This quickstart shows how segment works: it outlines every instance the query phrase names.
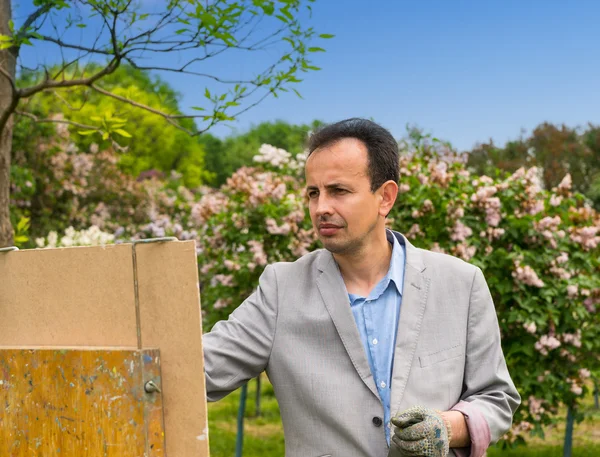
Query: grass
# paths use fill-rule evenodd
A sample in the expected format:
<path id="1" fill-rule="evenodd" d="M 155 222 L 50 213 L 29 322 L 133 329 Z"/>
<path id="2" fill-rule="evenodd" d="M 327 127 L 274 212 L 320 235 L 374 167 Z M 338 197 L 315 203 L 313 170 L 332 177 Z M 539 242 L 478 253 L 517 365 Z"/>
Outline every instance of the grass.
<path id="1" fill-rule="evenodd" d="M 261 416 L 256 418 L 256 381 L 251 381 L 249 385 L 244 427 L 243 457 L 284 457 L 284 441 L 278 405 L 271 385 L 263 374 L 261 385 Z M 233 457 L 235 453 L 237 426 L 237 418 L 240 396 L 239 390 L 218 402 L 208 404 L 210 457 Z M 546 430 L 545 438 L 531 437 L 527 446 L 509 450 L 493 447 L 488 450 L 487 457 L 563 457 L 562 445 L 564 437 L 565 422 L 564 418 L 556 427 Z M 585 421 L 575 425 L 573 457 L 600 457 L 600 411 L 593 408 L 593 399 L 590 394 L 584 401 L 583 407 L 587 417 Z M 562 418 L 566 417 L 566 409 L 560 411 Z"/>

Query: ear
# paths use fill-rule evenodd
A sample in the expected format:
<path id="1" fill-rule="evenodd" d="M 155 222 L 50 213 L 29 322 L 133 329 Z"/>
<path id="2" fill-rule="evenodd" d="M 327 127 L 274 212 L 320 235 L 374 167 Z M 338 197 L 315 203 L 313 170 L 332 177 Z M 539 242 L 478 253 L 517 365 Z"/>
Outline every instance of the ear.
<path id="1" fill-rule="evenodd" d="M 388 215 L 392 208 L 394 204 L 397 197 L 398 191 L 398 186 L 396 182 L 390 180 L 386 182 L 379 188 L 380 198 L 379 214 L 384 217 Z"/>

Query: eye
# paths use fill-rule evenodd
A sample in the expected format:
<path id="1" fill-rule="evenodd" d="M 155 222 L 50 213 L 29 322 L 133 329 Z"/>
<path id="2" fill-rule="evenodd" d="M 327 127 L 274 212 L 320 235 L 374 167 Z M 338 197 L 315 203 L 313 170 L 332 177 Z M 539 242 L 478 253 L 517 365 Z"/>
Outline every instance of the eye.
<path id="1" fill-rule="evenodd" d="M 318 196 L 318 191 L 315 190 L 311 190 L 307 192 L 308 199 L 309 198 L 316 198 L 314 197 Z"/>
<path id="2" fill-rule="evenodd" d="M 334 193 L 337 194 L 342 195 L 348 193 L 348 190 L 341 188 L 336 188 L 335 190 L 334 188 Z"/>

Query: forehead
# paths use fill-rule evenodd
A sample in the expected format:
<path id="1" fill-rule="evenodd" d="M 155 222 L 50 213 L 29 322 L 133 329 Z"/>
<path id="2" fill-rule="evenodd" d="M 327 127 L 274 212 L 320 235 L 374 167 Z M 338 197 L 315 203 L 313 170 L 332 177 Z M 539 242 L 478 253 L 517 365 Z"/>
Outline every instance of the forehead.
<path id="1" fill-rule="evenodd" d="M 362 177 L 368 179 L 368 155 L 366 146 L 359 140 L 352 138 L 345 138 L 330 145 L 317 149 L 311 154 L 307 160 L 305 170 L 307 185 L 313 185 L 319 182 L 332 182 L 330 181 L 343 182 L 354 181 Z"/>

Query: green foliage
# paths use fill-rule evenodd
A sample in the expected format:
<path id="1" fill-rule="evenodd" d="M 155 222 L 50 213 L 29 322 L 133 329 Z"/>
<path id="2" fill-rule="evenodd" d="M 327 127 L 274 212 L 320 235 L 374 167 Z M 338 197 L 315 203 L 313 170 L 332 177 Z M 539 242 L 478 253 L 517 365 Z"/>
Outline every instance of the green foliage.
<path id="1" fill-rule="evenodd" d="M 555 422 L 559 405 L 577 405 L 588 392 L 590 375 L 600 376 L 600 216 L 571 188 L 570 175 L 562 179 L 552 191 L 542 189 L 539 169 L 517 169 L 513 174 L 494 172 L 491 177 L 475 175 L 465 168 L 464 157 L 456 155 L 448 145 L 424 136 L 412 130 L 401 157 L 400 195 L 388 219 L 391 227 L 405 234 L 417 246 L 454 255 L 483 268 L 498 314 L 504 352 L 512 376 L 524 400 L 505 444 L 517 444 L 531 433 L 541 435 L 545 426 Z M 108 148 L 91 154 L 74 146 L 67 130 L 40 143 L 32 154 L 39 160 L 33 169 L 16 164 L 12 177 L 19 187 L 14 195 L 33 195 L 22 200 L 32 205 L 14 203 L 16 219 L 31 216 L 32 236 L 39 226 L 63 231 L 97 225 L 106 232 L 116 232 L 118 240 L 170 235 L 196 240 L 205 330 L 230 314 L 254 289 L 266 263 L 294 260 L 318 246 L 306 211 L 303 186 L 303 156 L 263 144 L 253 158 L 254 166 L 238 169 L 219 190 L 203 188 L 196 195 L 183 186 L 178 175 L 138 182 L 116 168 L 116 152 Z"/>
<path id="2" fill-rule="evenodd" d="M 544 191 L 540 186 L 538 169 L 519 169 L 511 175 L 504 173 L 492 177 L 472 175 L 465 167 L 463 157 L 458 156 L 446 145 L 413 132 L 401 161 L 400 195 L 388 219 L 390 226 L 405 234 L 417 246 L 454 255 L 481 267 L 487 279 L 498 313 L 503 345 L 510 372 L 524 400 L 515 418 L 516 425 L 506 438 L 508 443 L 518 443 L 528 431 L 541 433 L 542 427 L 553 422 L 556 409 L 561 404 L 577 404 L 588 389 L 586 381 L 592 373 L 599 371 L 600 333 L 600 216 L 585 205 L 582 195 L 572 193 L 569 178 L 560 182 L 555 192 Z M 192 221 L 197 230 L 205 328 L 228 315 L 256 287 L 257 279 L 265 264 L 278 261 L 291 261 L 315 247 L 315 238 L 305 211 L 302 187 L 302 166 L 286 152 L 272 148 L 263 150 L 255 160 L 261 167 L 239 169 L 219 191 L 206 194 L 192 209 Z"/>
<path id="3" fill-rule="evenodd" d="M 310 20 L 313 0 L 218 0 L 207 2 L 200 0 L 173 0 L 144 5 L 124 0 L 92 0 L 79 5 L 61 0 L 35 0 L 34 5 L 38 7 L 29 17 L 19 18 L 22 22 L 16 25 L 10 22 L 10 35 L 0 35 L 0 48 L 12 48 L 16 55 L 27 50 L 23 44 L 35 47 L 37 43 L 44 42 L 46 46 L 56 46 L 56 56 L 62 56 L 62 62 L 52 68 L 44 68 L 44 78 L 39 85 L 19 86 L 29 95 L 44 89 L 56 90 L 60 87 L 72 85 L 93 87 L 91 83 L 101 83 L 122 64 L 129 63 L 135 68 L 173 72 L 194 77 L 203 84 L 208 80 L 210 87 L 204 87 L 205 105 L 194 107 L 195 116 L 204 132 L 217 123 L 232 120 L 270 95 L 277 97 L 280 93 L 292 90 L 299 95 L 294 85 L 301 82 L 300 75 L 319 69 L 311 63 L 311 53 L 325 51 L 321 46 L 313 46 L 313 42 L 333 38 L 332 34 L 319 34 L 305 23 Z M 266 50 L 273 56 L 272 61 L 252 74 L 234 78 L 208 73 L 204 61 L 217 56 L 225 51 L 234 50 L 248 53 Z M 72 78 L 72 68 L 83 67 L 91 56 L 91 62 L 105 60 L 106 64 Z M 79 40 L 71 42 L 68 31 L 75 28 L 89 29 Z M 165 54 L 177 55 L 178 64 L 163 64 Z M 77 49 L 83 51 L 71 61 L 65 50 Z M 177 125 L 184 118 L 169 118 Z M 44 26 L 51 21 L 53 28 Z M 27 69 L 20 67 L 19 74 Z M 95 81 L 87 79 L 93 75 Z"/>
<path id="4" fill-rule="evenodd" d="M 215 175 L 215 179 L 212 184 L 216 186 L 222 185 L 235 171 L 244 166 L 252 166 L 252 159 L 263 143 L 284 149 L 295 155 L 302 152 L 309 132 L 318 128 L 321 122 L 315 121 L 309 125 L 295 125 L 282 121 L 273 122 L 264 122 L 254 126 L 245 133 L 229 136 L 222 140 L 210 135 L 202 135 L 199 139 L 206 152 L 205 160 L 207 170 Z"/>
<path id="5" fill-rule="evenodd" d="M 187 187 L 197 187 L 211 178 L 204 165 L 204 150 L 197 140 L 183 131 L 168 123 L 160 116 L 104 95 L 85 87 L 76 87 L 68 91 L 40 93 L 28 103 L 28 110 L 41 118 L 61 116 L 75 122 L 96 127 L 95 129 L 84 129 L 74 126 L 69 127 L 70 131 L 78 133 L 70 138 L 79 149 L 88 151 L 92 144 L 97 144 L 101 150 L 118 143 L 121 153 L 119 163 L 120 169 L 134 177 L 147 170 L 157 170 L 168 173 L 174 170 L 182 174 L 183 181 Z M 102 80 L 102 87 L 116 94 L 138 102 L 157 110 L 179 115 L 179 95 L 167 84 L 158 78 L 128 66 L 124 66 Z M 20 117 L 15 128 L 13 150 L 28 150 L 26 143 L 31 140 L 31 129 L 34 123 L 30 118 Z M 38 74 L 25 74 L 20 83 L 24 85 L 35 84 L 42 75 Z M 180 124 L 191 130 L 195 129 L 193 119 L 183 119 Z M 32 163 L 36 159 L 28 154 L 27 160 Z M 97 68 L 87 68 L 86 73 L 92 72 Z"/>
<path id="6" fill-rule="evenodd" d="M 523 166 L 528 167 L 535 166 L 540 169 L 543 185 L 548 190 L 557 186 L 565 174 L 571 174 L 574 190 L 582 193 L 593 201 L 596 209 L 600 209 L 600 195 L 598 191 L 600 179 L 600 127 L 589 124 L 585 130 L 579 129 L 572 129 L 564 125 L 558 126 L 547 123 L 542 123 L 527 137 L 521 136 L 518 140 L 509 142 L 502 148 L 495 146 L 492 142 L 480 145 L 469 152 L 469 164 L 477 173 L 490 175 L 496 167 L 511 173 Z"/>
<path id="7" fill-rule="evenodd" d="M 15 225 L 13 238 L 14 240 L 15 246 L 19 247 L 23 247 L 29 240 L 28 232 L 30 227 L 30 219 L 26 217 L 21 217 L 18 223 Z"/>
<path id="8" fill-rule="evenodd" d="M 37 136 L 37 144 L 32 145 L 25 138 L 20 144 L 32 148 L 14 151 L 15 160 L 11 169 L 11 220 L 13 226 L 25 217 L 31 220 L 31 238 L 46 236 L 51 231 L 63 231 L 70 227 L 82 229 L 95 225 L 106 230 L 114 230 L 119 227 L 142 223 L 147 217 L 152 198 L 150 193 L 154 180 L 137 181 L 129 175 L 122 172 L 117 165 L 119 154 L 113 149 L 98 150 L 97 145 L 92 144 L 89 150 L 81 150 L 72 142 L 72 138 L 82 138 L 76 134 L 71 135 L 68 130 L 62 129 L 59 134 L 50 134 L 46 137 Z M 30 240 L 25 246 L 34 247 Z M 40 126 L 33 124 L 32 130 Z"/>

